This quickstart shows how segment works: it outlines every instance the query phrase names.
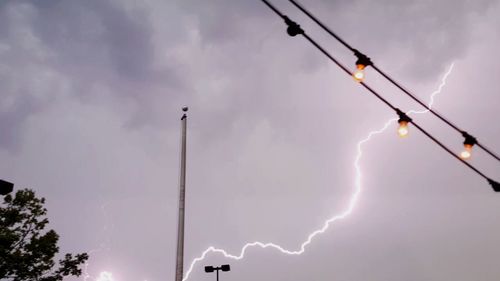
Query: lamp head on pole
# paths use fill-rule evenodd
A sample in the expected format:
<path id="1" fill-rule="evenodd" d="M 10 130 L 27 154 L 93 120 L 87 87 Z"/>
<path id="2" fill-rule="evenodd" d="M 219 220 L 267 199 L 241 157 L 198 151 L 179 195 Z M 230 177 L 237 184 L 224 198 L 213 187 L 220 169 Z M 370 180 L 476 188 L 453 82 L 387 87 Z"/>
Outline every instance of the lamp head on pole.
<path id="1" fill-rule="evenodd" d="M 6 181 L 0 180 L 0 195 L 6 195 L 13 191 L 14 184 Z"/>
<path id="2" fill-rule="evenodd" d="M 184 113 L 181 118 L 181 120 L 183 120 L 187 118 L 186 112 L 188 111 L 188 107 L 187 106 L 183 106 L 182 109 L 182 110 Z"/>
<path id="3" fill-rule="evenodd" d="M 205 266 L 205 272 L 209 273 L 214 272 L 215 268 L 212 266 Z"/>

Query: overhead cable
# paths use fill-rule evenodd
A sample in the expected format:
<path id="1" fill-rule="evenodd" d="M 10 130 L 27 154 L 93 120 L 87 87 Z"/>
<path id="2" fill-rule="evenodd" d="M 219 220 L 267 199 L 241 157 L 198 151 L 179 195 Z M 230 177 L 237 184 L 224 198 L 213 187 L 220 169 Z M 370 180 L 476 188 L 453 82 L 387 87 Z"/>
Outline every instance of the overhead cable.
<path id="1" fill-rule="evenodd" d="M 400 90 L 420 105 L 427 109 L 428 111 L 458 132 L 466 139 L 469 137 L 476 139 L 474 143 L 484 151 L 498 161 L 500 161 L 500 157 L 494 152 L 481 143 L 477 141 L 478 140 L 465 131 L 461 129 L 435 110 L 430 107 L 392 78 L 372 62 L 370 58 L 350 45 L 323 23 L 309 11 L 296 1 L 294 0 L 289 0 L 291 3 L 306 15 L 317 24 L 325 31 L 353 53 L 358 59 L 355 65 L 363 65 L 363 68 L 367 66 L 372 66 L 372 68 Z M 361 64 L 357 63 L 361 61 Z"/>
<path id="2" fill-rule="evenodd" d="M 480 176 L 487 180 L 487 182 L 491 185 L 495 192 L 500 192 L 500 184 L 487 176 L 471 164 L 462 159 L 430 133 L 425 130 L 413 120 L 383 97 L 376 91 L 364 82 L 359 80 L 359 83 L 379 100 L 394 111 L 400 117 L 400 121 L 402 118 L 407 122 L 412 123 L 417 129 L 443 149 L 476 173 Z M 348 75 L 351 76 L 352 74 L 350 70 L 342 64 L 306 33 L 298 24 L 282 13 L 267 0 L 260 0 L 265 4 L 273 11 L 284 20 L 287 25 L 287 32 L 290 36 L 294 37 L 298 35 L 301 35 L 321 52 L 340 68 Z"/>

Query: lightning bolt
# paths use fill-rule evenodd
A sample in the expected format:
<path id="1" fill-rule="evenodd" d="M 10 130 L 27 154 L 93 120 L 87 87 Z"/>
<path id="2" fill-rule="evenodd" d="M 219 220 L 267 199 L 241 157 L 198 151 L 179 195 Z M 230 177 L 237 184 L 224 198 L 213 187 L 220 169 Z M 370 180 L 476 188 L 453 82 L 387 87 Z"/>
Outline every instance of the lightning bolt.
<path id="1" fill-rule="evenodd" d="M 183 281 L 187 280 L 196 264 L 201 261 L 204 260 L 209 253 L 218 253 L 229 259 L 240 260 L 244 258 L 246 252 L 248 248 L 258 247 L 263 249 L 270 248 L 277 250 L 282 253 L 288 255 L 300 255 L 305 252 L 306 247 L 311 243 L 316 236 L 322 234 L 335 222 L 343 219 L 347 217 L 351 214 L 355 207 L 362 190 L 362 175 L 360 163 L 363 153 L 363 145 L 369 141 L 375 136 L 383 132 L 398 119 L 394 118 L 387 121 L 380 129 L 372 131 L 363 139 L 358 142 L 357 147 L 357 154 L 354 161 L 354 165 L 356 173 L 355 178 L 355 188 L 349 200 L 349 204 L 345 210 L 339 214 L 335 215 L 324 222 L 323 226 L 309 234 L 307 238 L 300 246 L 297 250 L 288 250 L 276 244 L 272 243 L 253 242 L 245 244 L 242 248 L 239 254 L 235 255 L 229 253 L 222 249 L 216 248 L 212 246 L 203 251 L 201 255 L 192 261 L 184 277 Z M 454 67 L 454 63 L 452 63 L 442 78 L 440 85 L 435 91 L 431 93 L 428 107 L 431 108 L 434 103 L 435 96 L 440 93 L 445 85 L 447 79 Z M 420 111 L 412 110 L 407 113 L 409 114 L 422 114 L 430 111 L 426 109 Z"/>
<path id="2" fill-rule="evenodd" d="M 112 281 L 114 280 L 112 276 L 112 273 L 111 272 L 103 271 L 103 273 L 102 271 L 96 281 Z"/>
<path id="3" fill-rule="evenodd" d="M 87 280 L 98 281 L 113 281 L 112 277 L 112 273 L 107 271 L 101 271 L 97 278 L 93 278 L 89 272 L 90 260 L 94 254 L 101 252 L 106 252 L 110 250 L 110 247 L 106 246 L 109 244 L 110 238 L 108 230 L 110 228 L 108 224 L 109 221 L 112 221 L 107 211 L 107 207 L 108 203 L 104 202 L 105 203 L 101 203 L 101 207 L 100 208 L 103 215 L 105 219 L 105 223 L 103 227 L 103 231 L 107 234 L 105 240 L 100 243 L 99 247 L 88 251 L 90 257 L 84 264 L 82 272 L 83 281 L 89 281 Z M 99 200 L 102 202 L 102 198 Z"/>

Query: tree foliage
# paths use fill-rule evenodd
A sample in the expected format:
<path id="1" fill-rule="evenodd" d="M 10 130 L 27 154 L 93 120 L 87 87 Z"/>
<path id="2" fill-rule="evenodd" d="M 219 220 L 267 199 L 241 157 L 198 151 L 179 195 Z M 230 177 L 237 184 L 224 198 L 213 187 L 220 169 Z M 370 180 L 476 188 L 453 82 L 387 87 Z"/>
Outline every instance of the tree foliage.
<path id="1" fill-rule="evenodd" d="M 63 258 L 58 261 L 57 266 L 55 260 L 59 249 L 57 245 L 59 235 L 53 230 L 44 230 L 48 223 L 46 207 L 44 207 L 45 199 L 36 197 L 34 191 L 26 189 L 17 191 L 14 197 L 10 195 L 4 196 L 4 201 L 0 206 L 0 279 L 15 281 L 53 281 L 62 280 L 66 276 L 81 276 L 81 267 L 89 257 L 86 253 L 76 254 L 65 254 Z"/>

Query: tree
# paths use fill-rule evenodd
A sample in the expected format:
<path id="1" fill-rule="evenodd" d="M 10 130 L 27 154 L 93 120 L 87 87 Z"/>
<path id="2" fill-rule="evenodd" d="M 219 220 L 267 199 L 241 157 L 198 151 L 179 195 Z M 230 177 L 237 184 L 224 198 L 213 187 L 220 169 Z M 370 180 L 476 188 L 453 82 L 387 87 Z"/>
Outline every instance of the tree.
<path id="1" fill-rule="evenodd" d="M 45 199 L 36 197 L 34 191 L 26 189 L 17 191 L 14 197 L 10 195 L 4 196 L 4 201 L 0 206 L 0 279 L 15 281 L 55 281 L 62 280 L 66 276 L 81 276 L 81 267 L 89 257 L 86 253 L 76 254 L 65 254 L 63 259 L 59 259 L 57 266 L 54 258 L 59 251 L 57 244 L 59 237 L 54 230 L 44 230 L 49 222 L 46 216 L 47 211 L 44 205 Z"/>

